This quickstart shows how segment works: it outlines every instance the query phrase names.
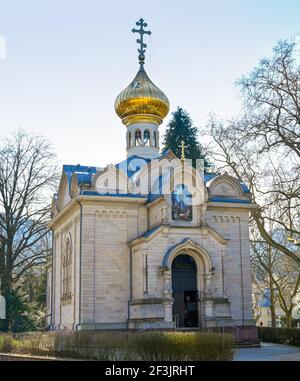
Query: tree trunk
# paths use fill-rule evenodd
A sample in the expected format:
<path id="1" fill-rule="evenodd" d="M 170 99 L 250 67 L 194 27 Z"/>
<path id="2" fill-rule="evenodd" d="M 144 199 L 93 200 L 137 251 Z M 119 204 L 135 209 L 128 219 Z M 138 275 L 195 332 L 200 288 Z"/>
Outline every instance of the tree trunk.
<path id="1" fill-rule="evenodd" d="M 288 312 L 286 312 L 286 326 L 287 328 L 291 328 L 292 326 L 292 312 L 290 311 Z"/>
<path id="2" fill-rule="evenodd" d="M 270 307 L 271 317 L 272 327 L 275 328 L 276 326 L 276 320 L 275 303 L 275 295 L 273 282 L 272 277 L 272 273 L 269 273 L 269 277 L 270 295 Z M 271 248 L 269 245 L 269 250 L 271 250 Z"/>
<path id="3" fill-rule="evenodd" d="M 276 326 L 276 316 L 275 307 L 273 303 L 271 303 L 270 307 L 271 315 L 272 327 L 275 328 Z"/>

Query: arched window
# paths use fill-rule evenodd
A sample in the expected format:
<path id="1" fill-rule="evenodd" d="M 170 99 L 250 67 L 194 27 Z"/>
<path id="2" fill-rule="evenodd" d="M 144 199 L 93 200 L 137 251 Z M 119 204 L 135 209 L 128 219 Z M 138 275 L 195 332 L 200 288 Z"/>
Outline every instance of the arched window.
<path id="1" fill-rule="evenodd" d="M 155 147 L 157 147 L 157 135 L 155 131 L 153 132 L 154 146 Z"/>
<path id="2" fill-rule="evenodd" d="M 132 147 L 131 146 L 131 132 L 129 132 L 128 135 L 128 148 Z"/>
<path id="3" fill-rule="evenodd" d="M 145 130 L 144 133 L 144 145 L 146 146 L 150 146 L 150 135 L 149 130 Z"/>
<path id="4" fill-rule="evenodd" d="M 192 208 L 192 196 L 190 192 L 188 190 L 187 186 L 186 186 L 182 184 L 176 186 L 174 192 L 173 190 L 171 198 L 172 202 L 172 219 L 176 221 L 192 221 L 193 217 Z"/>
<path id="5" fill-rule="evenodd" d="M 64 304 L 67 304 L 71 302 L 71 295 L 72 273 L 72 250 L 71 241 L 69 237 L 68 237 L 65 242 L 65 247 L 63 252 L 62 265 L 62 300 Z"/>
<path id="6" fill-rule="evenodd" d="M 135 145 L 141 145 L 141 138 L 142 140 L 141 136 L 141 132 L 139 129 L 135 131 Z"/>

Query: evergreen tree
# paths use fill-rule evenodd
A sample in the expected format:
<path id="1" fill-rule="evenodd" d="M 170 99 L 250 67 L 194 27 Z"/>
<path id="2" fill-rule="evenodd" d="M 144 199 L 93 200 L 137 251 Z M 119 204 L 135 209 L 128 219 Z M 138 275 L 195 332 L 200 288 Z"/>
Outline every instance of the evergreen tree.
<path id="1" fill-rule="evenodd" d="M 6 297 L 6 302 L 11 304 L 11 332 L 17 332 L 32 331 L 45 328 L 46 302 L 46 282 L 47 278 L 46 271 L 44 267 L 31 268 L 23 275 L 18 283 Z M 0 332 L 8 330 L 4 321 L 0 320 Z"/>
<path id="2" fill-rule="evenodd" d="M 23 291 L 21 286 L 16 286 L 11 292 L 7 301 L 11 306 L 11 331 L 16 332 L 33 331 L 39 328 L 40 318 L 38 312 L 38 308 L 35 302 L 29 302 L 28 295 Z"/>
<path id="3" fill-rule="evenodd" d="M 206 157 L 202 147 L 198 140 L 198 134 L 197 127 L 193 126 L 193 123 L 191 118 L 187 111 L 183 110 L 181 107 L 177 107 L 176 111 L 172 113 L 172 118 L 168 124 L 164 138 L 163 145 L 163 150 L 171 149 L 174 154 L 179 158 L 181 157 L 181 142 L 184 141 L 185 149 L 185 158 L 193 160 L 194 167 L 197 159 L 203 159 L 205 171 L 207 171 L 212 165 Z"/>

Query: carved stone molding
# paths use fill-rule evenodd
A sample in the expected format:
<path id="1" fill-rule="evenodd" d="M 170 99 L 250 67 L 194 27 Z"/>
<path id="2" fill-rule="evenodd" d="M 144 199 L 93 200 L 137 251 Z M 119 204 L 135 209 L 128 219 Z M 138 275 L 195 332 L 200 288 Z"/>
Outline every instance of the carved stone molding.
<path id="1" fill-rule="evenodd" d="M 225 215 L 223 216 L 219 216 L 213 215 L 212 217 L 214 222 L 219 223 L 230 224 L 235 223 L 239 223 L 240 219 L 239 217 L 233 216 L 229 216 Z"/>
<path id="2" fill-rule="evenodd" d="M 122 210 L 105 209 L 103 210 L 98 210 L 95 214 L 100 218 L 126 218 L 127 216 L 127 212 Z"/>

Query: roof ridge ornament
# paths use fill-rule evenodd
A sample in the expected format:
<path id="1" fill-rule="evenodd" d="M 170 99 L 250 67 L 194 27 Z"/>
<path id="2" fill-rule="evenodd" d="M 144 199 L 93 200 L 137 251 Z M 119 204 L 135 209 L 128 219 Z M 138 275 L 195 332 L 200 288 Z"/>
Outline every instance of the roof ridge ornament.
<path id="1" fill-rule="evenodd" d="M 137 26 L 140 26 L 140 29 L 136 29 L 134 27 L 131 32 L 136 33 L 140 34 L 140 38 L 135 41 L 139 44 L 140 44 L 140 46 L 138 50 L 139 54 L 139 61 L 140 65 L 144 65 L 145 61 L 145 55 L 147 44 L 144 43 L 143 36 L 144 34 L 151 35 L 151 31 L 148 31 L 144 30 L 144 26 L 145 28 L 149 25 L 143 20 L 145 19 L 141 18 L 136 23 Z"/>

